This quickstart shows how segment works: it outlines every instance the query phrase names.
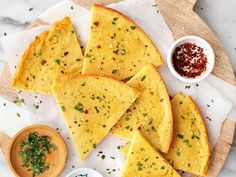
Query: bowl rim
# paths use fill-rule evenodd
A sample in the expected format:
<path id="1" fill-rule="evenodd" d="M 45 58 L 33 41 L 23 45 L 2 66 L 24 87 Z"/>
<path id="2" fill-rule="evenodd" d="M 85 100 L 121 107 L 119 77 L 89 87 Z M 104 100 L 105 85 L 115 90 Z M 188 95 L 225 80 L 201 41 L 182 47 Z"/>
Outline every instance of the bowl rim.
<path id="1" fill-rule="evenodd" d="M 180 38 L 175 41 L 174 42 L 171 46 L 168 51 L 167 58 L 167 64 L 169 69 L 173 76 L 174 76 L 181 81 L 188 83 L 195 83 L 201 81 L 207 77 L 212 71 L 214 67 L 215 61 L 215 55 L 213 49 L 209 43 L 204 39 L 198 36 L 188 35 Z M 172 62 L 172 56 L 173 52 L 177 46 L 181 43 L 185 41 L 187 42 L 191 40 L 194 40 L 199 42 L 200 43 L 204 44 L 204 47 L 200 45 L 202 47 L 205 49 L 207 49 L 210 57 L 206 58 L 211 62 L 208 63 L 206 71 L 204 71 L 201 75 L 196 77 L 197 78 L 188 78 L 180 75 L 174 68 Z"/>
<path id="2" fill-rule="evenodd" d="M 83 167 L 81 168 L 79 168 L 75 169 L 67 174 L 66 177 L 69 177 L 76 172 L 81 171 L 79 170 L 91 171 L 95 173 L 96 173 L 97 177 L 103 177 L 103 175 L 98 172 L 98 171 L 91 168 Z"/>
<path id="3" fill-rule="evenodd" d="M 23 128 L 16 133 L 11 140 L 8 150 L 8 163 L 10 167 L 11 170 L 15 175 L 20 177 L 18 173 L 13 166 L 11 158 L 12 149 L 13 145 L 17 138 L 19 138 L 20 135 L 25 132 L 27 131 L 31 132 L 29 131 L 34 128 L 37 132 L 37 129 L 45 129 L 49 131 L 50 132 L 56 136 L 61 143 L 64 152 L 65 158 L 64 156 L 65 162 L 64 161 L 63 164 L 62 168 L 57 172 L 58 174 L 58 175 L 62 172 L 65 167 L 68 156 L 68 153 L 66 144 L 62 136 L 54 129 L 46 125 L 38 124 L 33 124 L 35 125 L 30 125 Z"/>

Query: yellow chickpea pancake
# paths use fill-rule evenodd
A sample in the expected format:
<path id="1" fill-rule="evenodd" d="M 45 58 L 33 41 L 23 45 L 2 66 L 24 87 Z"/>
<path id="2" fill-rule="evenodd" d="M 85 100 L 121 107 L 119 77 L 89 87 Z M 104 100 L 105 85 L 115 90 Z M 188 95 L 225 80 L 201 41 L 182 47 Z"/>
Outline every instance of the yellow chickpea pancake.
<path id="1" fill-rule="evenodd" d="M 57 101 L 60 106 L 70 132 L 77 151 L 79 155 L 81 160 L 86 159 L 89 154 L 97 145 L 109 132 L 110 130 L 120 118 L 124 113 L 132 104 L 140 94 L 137 90 L 131 87 L 120 81 L 110 78 L 99 76 L 92 76 L 76 74 L 73 74 L 61 77 L 56 80 L 53 87 L 54 94 L 56 97 Z"/>
<path id="2" fill-rule="evenodd" d="M 59 76 L 67 73 L 76 72 L 82 72 L 83 56 L 81 50 L 80 45 L 77 38 L 75 30 L 69 17 L 65 17 L 64 19 L 53 24 L 51 28 L 45 31 L 41 34 L 35 38 L 35 39 L 24 53 L 18 65 L 17 70 L 13 79 L 12 84 L 13 88 L 32 91 L 42 93 L 51 94 L 51 86 L 55 78 Z"/>
<path id="3" fill-rule="evenodd" d="M 198 175 L 205 176 L 207 173 L 209 157 L 210 157 L 210 150 L 207 132 L 201 114 L 196 105 L 190 96 L 186 96 L 180 93 L 173 98 L 171 102 L 173 111 L 174 121 L 174 139 L 168 154 L 163 154 L 164 157 L 172 164 L 174 168 L 188 172 Z"/>
<path id="4" fill-rule="evenodd" d="M 155 148 L 151 146 L 147 140 L 137 131 L 138 132 L 135 132 L 131 142 L 130 146 L 125 163 L 122 173 L 121 177 L 180 177 L 180 176 L 174 169 L 160 154 Z"/>
<path id="5" fill-rule="evenodd" d="M 160 151 L 166 153 L 168 152 L 172 140 L 173 132 L 173 121 L 172 114 L 171 105 L 168 93 L 164 83 L 161 77 L 153 65 L 147 65 L 141 69 L 138 73 L 126 83 L 142 92 L 139 97 L 135 102 L 126 112 L 118 122 L 112 129 L 111 133 L 126 139 L 129 140 L 131 139 L 133 134 L 137 129 L 142 132 L 143 136 L 150 142 Z"/>
<path id="6" fill-rule="evenodd" d="M 90 28 L 88 40 L 84 58 L 83 74 L 94 74 L 110 76 L 119 80 L 122 80 L 130 77 L 134 75 L 144 66 L 148 64 L 152 64 L 157 67 L 163 63 L 160 54 L 157 49 L 152 42 L 148 37 L 140 28 L 124 15 L 112 9 L 97 5 L 93 5 L 91 11 L 92 15 L 90 23 Z"/>

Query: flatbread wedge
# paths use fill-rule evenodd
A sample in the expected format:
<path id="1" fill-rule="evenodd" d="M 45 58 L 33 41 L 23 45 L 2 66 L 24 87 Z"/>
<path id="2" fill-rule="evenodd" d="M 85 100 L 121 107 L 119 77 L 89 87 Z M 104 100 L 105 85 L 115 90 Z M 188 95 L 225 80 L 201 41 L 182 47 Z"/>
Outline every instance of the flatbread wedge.
<path id="1" fill-rule="evenodd" d="M 209 157 L 210 157 L 210 147 L 207 133 L 205 125 L 201 114 L 197 106 L 194 102 L 190 96 L 186 96 L 180 93 L 173 98 L 171 102 L 173 111 L 174 119 L 174 137 L 173 142 L 170 149 L 168 153 L 162 155 L 169 161 L 170 161 L 174 168 L 188 172 L 198 175 L 205 176 L 207 173 Z"/>
<path id="2" fill-rule="evenodd" d="M 158 72 L 153 65 L 147 65 L 141 69 L 138 73 L 127 82 L 127 84 L 141 91 L 139 98 L 135 102 L 126 112 L 118 122 L 113 128 L 111 132 L 113 134 L 129 140 L 131 139 L 133 134 L 137 129 L 142 132 L 143 136 L 150 142 L 160 151 L 166 153 L 168 152 L 172 140 L 173 132 L 173 122 L 171 106 L 169 96 L 163 80 Z"/>
<path id="3" fill-rule="evenodd" d="M 174 169 L 161 155 L 156 149 L 152 147 L 146 139 L 137 131 L 138 132 L 135 132 L 130 145 L 124 167 L 122 173 L 121 177 L 174 177 L 180 177 L 180 176 Z"/>
<path id="4" fill-rule="evenodd" d="M 59 76 L 67 73 L 76 72 L 81 72 L 82 68 L 83 61 L 83 57 L 78 39 L 77 38 L 75 30 L 69 17 L 65 17 L 65 18 L 55 23 L 47 30 L 35 38 L 35 39 L 26 50 L 23 55 L 17 67 L 17 70 L 14 77 L 12 81 L 12 88 L 36 92 L 48 94 L 52 93 L 51 92 L 51 86 L 55 78 Z"/>
<path id="5" fill-rule="evenodd" d="M 91 9 L 92 16 L 91 16 L 89 36 L 86 48 L 83 69 L 83 74 L 94 74 L 110 76 L 119 80 L 122 80 L 130 77 L 134 75 L 144 66 L 148 64 L 152 64 L 157 67 L 163 63 L 162 59 L 158 50 L 153 43 L 145 33 L 133 22 L 129 18 L 118 12 L 112 9 L 98 5 L 94 5 Z"/>
<path id="6" fill-rule="evenodd" d="M 92 76 L 76 74 L 73 74 L 58 78 L 55 82 L 53 88 L 54 94 L 56 97 L 57 101 L 60 106 L 70 132 L 77 151 L 79 155 L 81 160 L 86 159 L 89 154 L 104 137 L 108 134 L 110 130 L 114 125 L 140 94 L 137 90 L 133 88 L 122 82 L 110 78 L 99 76 Z"/>

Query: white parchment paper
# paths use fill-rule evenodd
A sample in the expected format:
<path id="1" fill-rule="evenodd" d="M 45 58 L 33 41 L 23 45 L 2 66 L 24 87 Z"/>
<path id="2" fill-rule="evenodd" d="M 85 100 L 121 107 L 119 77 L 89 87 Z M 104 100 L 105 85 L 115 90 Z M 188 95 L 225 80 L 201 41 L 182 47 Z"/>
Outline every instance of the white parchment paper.
<path id="1" fill-rule="evenodd" d="M 24 102 L 19 106 L 15 105 L 9 106 L 5 106 L 4 110 L 15 115 L 16 112 L 11 109 L 16 106 L 21 112 L 21 116 L 16 119 L 19 123 L 14 123 L 16 117 L 10 115 L 7 122 L 4 117 L 0 117 L 0 130 L 5 132 L 12 136 L 17 131 L 21 128 L 30 124 L 43 124 L 48 125 L 58 130 L 65 139 L 68 149 L 68 161 L 65 169 L 61 175 L 63 177 L 69 172 L 75 168 L 80 167 L 86 167 L 95 168 L 105 176 L 110 177 L 118 177 L 122 168 L 124 160 L 123 155 L 119 153 L 119 146 L 124 145 L 126 142 L 114 136 L 108 135 L 91 154 L 86 161 L 80 162 L 78 157 L 75 151 L 63 118 L 53 96 L 23 92 L 19 92 L 19 98 L 23 98 Z M 173 77 L 165 64 L 158 69 L 164 79 L 169 92 L 172 96 L 180 91 L 192 96 L 202 111 L 206 124 L 211 145 L 213 147 L 220 132 L 221 125 L 223 121 L 227 116 L 232 106 L 231 102 L 228 100 L 219 92 L 206 80 L 196 84 L 184 84 Z M 169 29 L 158 10 L 153 0 L 128 0 L 116 4 L 108 5 L 113 8 L 123 13 L 133 20 L 136 24 L 142 28 L 158 47 L 165 60 L 168 49 L 173 42 L 173 38 Z M 82 45 L 85 46 L 88 33 L 88 28 L 90 12 L 83 8 L 68 0 L 64 0 L 41 15 L 40 18 L 46 22 L 51 23 L 68 15 L 72 18 L 77 34 Z M 16 66 L 24 51 L 30 43 L 36 36 L 50 26 L 46 25 L 12 35 L 7 36 L 1 39 L 2 44 L 5 55 L 5 60 L 10 66 L 11 73 L 14 74 Z M 4 166 L 0 173 L 0 177 L 10 177 L 9 170 Z M 0 164 L 4 162 L 0 156 Z M 105 154 L 105 159 L 100 158 Z M 40 106 L 37 110 L 35 105 Z M 71 7 L 73 5 L 73 11 Z"/>

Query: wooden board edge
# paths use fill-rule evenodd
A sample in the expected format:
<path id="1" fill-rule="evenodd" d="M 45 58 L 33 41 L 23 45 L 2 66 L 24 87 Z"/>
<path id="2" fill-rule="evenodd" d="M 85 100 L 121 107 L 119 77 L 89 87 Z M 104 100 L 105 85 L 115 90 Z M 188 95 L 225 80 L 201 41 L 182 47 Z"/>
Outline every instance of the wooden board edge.
<path id="1" fill-rule="evenodd" d="M 1 74 L 0 77 L 0 96 L 1 96 L 6 99 L 10 101 L 12 101 L 18 98 L 17 93 L 17 91 L 11 88 L 11 86 L 12 74 L 11 76 L 9 65 L 6 63 L 3 67 L 2 73 L 0 73 Z"/>
<path id="2" fill-rule="evenodd" d="M 36 18 L 27 28 L 27 29 L 31 29 L 42 25 L 48 25 L 50 24 L 44 21 L 39 18 Z"/>
<path id="3" fill-rule="evenodd" d="M 2 151 L 3 155 L 3 156 L 8 163 L 8 152 L 9 148 L 12 138 L 9 136 L 5 134 L 0 132 L 0 150 Z"/>

